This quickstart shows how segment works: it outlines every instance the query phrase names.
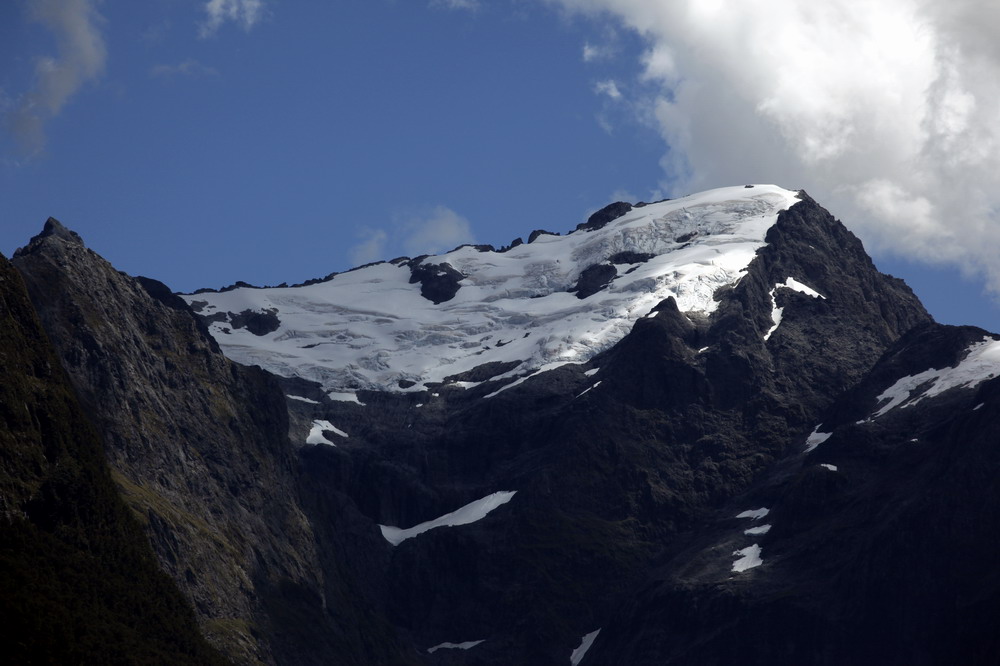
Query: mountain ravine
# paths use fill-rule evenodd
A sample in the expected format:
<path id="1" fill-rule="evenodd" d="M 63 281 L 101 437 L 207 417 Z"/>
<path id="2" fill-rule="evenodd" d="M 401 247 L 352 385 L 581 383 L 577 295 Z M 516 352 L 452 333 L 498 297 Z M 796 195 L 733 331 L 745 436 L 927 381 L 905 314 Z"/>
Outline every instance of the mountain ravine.
<path id="1" fill-rule="evenodd" d="M 93 465 L 118 491 L 92 511 L 118 515 L 129 549 L 151 548 L 164 576 L 162 594 L 187 605 L 189 651 L 242 664 L 1000 664 L 1000 428 L 1000 340 L 984 330 L 936 325 L 903 281 L 878 273 L 857 238 L 805 193 L 758 185 L 726 188 L 650 204 L 613 203 L 565 235 L 538 231 L 503 248 L 465 246 L 441 255 L 385 261 L 291 287 L 235 286 L 180 295 L 153 279 L 122 275 L 54 219 L 11 260 L 31 300 L 6 311 L 18 327 L 42 326 L 59 369 L 42 372 L 24 344 L 5 346 L 8 378 L 33 366 L 34 387 L 70 387 L 89 425 L 54 421 L 58 433 L 92 428 Z M 42 494 L 37 463 L 24 464 L 31 430 L 16 419 L 17 404 L 44 405 L 39 391 L 5 395 L 4 503 L 9 534 Z M 39 617 L 67 603 L 50 589 L 51 603 L 37 605 Z M 44 641 L 29 631 L 20 642 Z"/>

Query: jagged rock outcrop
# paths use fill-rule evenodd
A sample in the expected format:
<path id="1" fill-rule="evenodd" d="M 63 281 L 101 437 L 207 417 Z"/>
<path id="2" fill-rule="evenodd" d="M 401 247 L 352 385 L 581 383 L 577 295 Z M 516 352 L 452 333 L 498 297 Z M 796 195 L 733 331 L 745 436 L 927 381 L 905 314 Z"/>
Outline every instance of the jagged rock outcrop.
<path id="1" fill-rule="evenodd" d="M 138 523 L 118 495 L 97 434 L 74 395 L 72 387 L 36 316 L 21 278 L 5 257 L 0 256 L 0 513 L 0 640 L 7 663 L 68 663 L 223 664 L 228 662 L 201 638 L 192 611 L 172 581 L 162 573 Z M 64 239 L 71 243 L 79 240 L 66 232 Z"/>
<path id="2" fill-rule="evenodd" d="M 621 592 L 639 584 L 653 563 L 712 520 L 716 511 L 752 486 L 768 469 L 799 448 L 826 408 L 865 376 L 883 352 L 908 330 L 931 320 L 906 285 L 875 270 L 857 239 L 809 198 L 783 212 L 737 287 L 719 292 L 719 307 L 710 317 L 681 313 L 671 298 L 638 322 L 623 340 L 588 364 L 551 369 L 508 389 L 509 378 L 492 379 L 478 386 L 455 388 L 445 385 L 412 396 L 359 391 L 360 404 L 336 402 L 292 407 L 337 425 L 351 437 L 303 451 L 309 475 L 347 495 L 362 514 L 381 524 L 408 526 L 428 520 L 498 490 L 517 490 L 512 501 L 472 526 L 433 530 L 392 548 L 388 572 L 392 592 L 385 600 L 392 619 L 424 646 L 485 640 L 466 652 L 435 651 L 432 662 L 549 664 L 564 662 L 581 637 L 614 617 Z M 817 297 L 783 286 L 790 278 L 819 293 Z M 783 308 L 776 328 L 774 309 Z"/>
<path id="3" fill-rule="evenodd" d="M 177 298 L 162 283 L 120 275 L 55 222 L 15 258 L 80 397 L 99 423 L 121 491 L 143 519 L 162 564 L 194 603 L 206 631 L 221 618 L 246 619 L 228 635 L 209 635 L 237 659 L 283 663 L 566 664 L 574 651 L 583 664 L 685 664 L 994 663 L 999 653 L 1000 587 L 992 567 L 1000 553 L 995 419 L 1000 408 L 1000 343 L 979 329 L 938 326 L 903 282 L 877 272 L 858 240 L 805 193 L 762 186 L 719 190 L 668 203 L 609 206 L 568 236 L 538 235 L 501 253 L 482 248 L 361 268 L 303 288 L 243 289 Z M 263 363 L 283 377 L 225 361 L 211 336 L 246 361 Z M 233 312 L 267 318 L 259 332 L 229 329 Z"/>
<path id="4" fill-rule="evenodd" d="M 296 455 L 287 438 L 288 422 L 284 399 L 273 377 L 258 368 L 238 366 L 224 358 L 183 300 L 166 297 L 158 284 L 126 277 L 85 246 L 78 236 L 51 219 L 43 232 L 15 254 L 14 263 L 25 278 L 33 301 L 81 400 L 103 436 L 107 454 L 122 494 L 143 524 L 162 565 L 190 599 L 206 637 L 240 663 L 324 663 L 330 653 L 338 653 L 342 663 L 369 663 L 373 654 L 385 659 L 394 649 L 391 635 L 378 635 L 377 622 L 369 623 L 377 640 L 346 637 L 357 630 L 365 592 L 329 599 L 327 593 L 345 588 L 336 553 L 318 554 L 316 534 L 300 496 Z"/>
<path id="5" fill-rule="evenodd" d="M 766 475 L 745 495 L 728 504 L 698 535 L 679 544 L 647 582 L 623 594 L 619 613 L 608 622 L 583 664 L 721 664 L 745 661 L 780 664 L 993 664 L 1000 655 L 1000 587 L 995 564 L 1000 548 L 1000 499 L 995 474 L 1000 465 L 995 423 L 1000 416 L 1000 381 L 993 372 L 968 371 L 970 351 L 995 339 L 980 329 L 924 324 L 894 343 L 866 377 L 825 411 L 818 438 Z M 732 571 L 735 551 L 754 543 L 763 562 L 739 575 Z M 885 394 L 895 385 L 920 407 L 894 406 Z M 735 518 L 742 510 L 768 507 L 769 513 L 758 521 Z M 966 374 L 953 383 L 946 380 L 964 367 Z M 743 530 L 757 526 L 758 534 L 748 537 Z"/>

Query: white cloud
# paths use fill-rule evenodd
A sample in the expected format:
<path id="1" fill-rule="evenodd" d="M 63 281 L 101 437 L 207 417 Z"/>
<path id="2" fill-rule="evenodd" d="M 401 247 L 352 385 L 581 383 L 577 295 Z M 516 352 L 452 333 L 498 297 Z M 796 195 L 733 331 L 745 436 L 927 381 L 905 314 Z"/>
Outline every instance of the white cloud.
<path id="1" fill-rule="evenodd" d="M 607 200 L 610 202 L 615 202 L 622 201 L 630 203 L 636 203 L 640 201 L 639 197 L 629 190 L 623 188 L 619 188 L 614 191 Z"/>
<path id="2" fill-rule="evenodd" d="M 219 72 L 214 68 L 203 64 L 193 59 L 188 59 L 175 65 L 165 65 L 167 64 L 156 65 L 150 68 L 150 76 L 156 78 L 168 78 L 176 76 L 199 77 L 215 77 L 219 76 Z"/>
<path id="3" fill-rule="evenodd" d="M 478 10 L 481 6 L 479 0 L 431 0 L 430 6 L 448 9 L 471 10 Z"/>
<path id="4" fill-rule="evenodd" d="M 598 81 L 594 86 L 594 92 L 599 95 L 606 95 L 614 100 L 621 99 L 622 95 L 615 81 L 613 80 Z"/>
<path id="5" fill-rule="evenodd" d="M 397 215 L 390 230 L 362 227 L 357 234 L 361 241 L 350 249 L 349 253 L 352 264 L 356 266 L 376 261 L 385 260 L 402 255 L 413 257 L 428 254 L 435 254 L 450 250 L 460 245 L 475 242 L 469 221 L 448 207 L 438 206 L 419 214 L 406 216 Z"/>
<path id="6" fill-rule="evenodd" d="M 264 16 L 264 0 L 206 0 L 204 7 L 207 16 L 200 26 L 200 36 L 204 38 L 213 35 L 224 22 L 231 21 L 242 26 L 245 31 L 249 31 Z"/>
<path id="7" fill-rule="evenodd" d="M 588 42 L 584 44 L 582 51 L 582 57 L 583 61 L 588 63 L 606 60 L 610 59 L 615 53 L 615 48 L 608 45 L 594 45 Z"/>
<path id="8" fill-rule="evenodd" d="M 602 112 L 595 115 L 595 119 L 598 125 L 603 131 L 609 135 L 614 135 L 615 131 L 615 127 L 604 112 Z"/>
<path id="9" fill-rule="evenodd" d="M 850 224 L 868 243 L 927 261 L 950 262 L 987 279 L 990 289 L 1000 291 L 1000 152 L 1000 5 L 993 0 L 880 0 L 829 0 L 819 3 L 784 0 L 729 2 L 718 0 L 546 0 L 608 23 L 608 18 L 640 35 L 648 43 L 636 77 L 654 91 L 636 108 L 655 123 L 669 148 L 662 161 L 669 193 L 677 194 L 718 185 L 764 180 L 805 189 Z"/>
<path id="10" fill-rule="evenodd" d="M 374 229 L 364 228 L 358 234 L 365 239 L 350 250 L 350 258 L 353 265 L 357 266 L 381 260 L 388 259 L 385 255 L 385 247 L 388 239 L 388 235 L 383 229 Z"/>
<path id="11" fill-rule="evenodd" d="M 15 137 L 28 154 L 38 153 L 44 148 L 45 140 L 44 126 L 47 121 L 58 115 L 68 101 L 84 84 L 97 78 L 104 70 L 107 57 L 106 47 L 100 29 L 103 20 L 90 0 L 36 0 L 26 5 L 28 19 L 42 24 L 53 33 L 56 41 L 58 57 L 49 56 L 38 59 L 35 66 L 35 80 L 32 89 L 12 103 L 12 109 L 5 114 L 5 119 Z"/>
<path id="12" fill-rule="evenodd" d="M 468 220 L 446 206 L 437 206 L 427 215 L 407 221 L 403 226 L 404 237 L 403 246 L 407 254 L 411 256 L 436 253 L 449 250 L 461 244 L 474 242 L 473 234 Z"/>

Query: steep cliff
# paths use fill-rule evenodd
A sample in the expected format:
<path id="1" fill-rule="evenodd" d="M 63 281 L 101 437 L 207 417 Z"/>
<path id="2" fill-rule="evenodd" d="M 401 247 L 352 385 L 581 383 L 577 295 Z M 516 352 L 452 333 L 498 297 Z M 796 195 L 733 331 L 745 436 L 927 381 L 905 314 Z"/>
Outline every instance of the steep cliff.
<path id="1" fill-rule="evenodd" d="M 328 585 L 324 577 L 336 564 L 336 553 L 317 554 L 315 535 L 299 497 L 297 459 L 288 441 L 285 402 L 273 378 L 259 369 L 239 366 L 225 359 L 184 302 L 156 281 L 123 275 L 84 245 L 78 236 L 50 218 L 42 233 L 15 254 L 14 263 L 26 280 L 31 297 L 83 404 L 99 428 L 118 487 L 144 526 L 163 567 L 191 600 L 206 636 L 240 663 L 322 663 L 330 653 L 342 655 L 343 663 L 366 663 L 370 655 L 393 654 L 393 637 L 371 630 L 379 640 L 346 639 L 356 629 L 364 594 L 327 599 L 327 591 L 344 587 L 343 575 Z M 337 616 L 326 609 L 333 602 L 351 607 Z"/>
<path id="2" fill-rule="evenodd" d="M 465 650 L 451 646 L 426 653 L 430 662 L 550 664 L 566 660 L 582 637 L 616 615 L 621 593 L 641 583 L 660 557 L 713 521 L 715 512 L 752 487 L 770 468 L 798 451 L 826 408 L 864 377 L 886 349 L 911 328 L 931 320 L 905 284 L 877 272 L 857 239 L 807 195 L 762 187 L 730 188 L 636 209 L 618 206 L 600 223 L 565 236 L 543 235 L 503 254 L 472 247 L 421 260 L 421 265 L 458 267 L 463 278 L 449 301 L 423 299 L 417 285 L 407 285 L 405 263 L 380 264 L 306 288 L 240 289 L 190 296 L 218 341 L 235 356 L 299 378 L 285 379 L 293 439 L 302 444 L 303 468 L 313 487 L 343 494 L 368 521 L 392 528 L 415 528 L 503 492 L 516 494 L 471 525 L 430 530 L 382 548 L 390 553 L 384 602 L 390 616 L 425 652 L 443 644 L 476 644 Z M 274 327 L 256 332 L 234 327 L 253 312 L 267 314 Z M 579 292 L 594 266 L 610 268 L 602 280 Z"/>
<path id="3" fill-rule="evenodd" d="M 227 662 L 200 637 L 193 613 L 171 580 L 161 572 L 140 526 L 118 495 L 97 434 L 74 395 L 72 387 L 34 312 L 20 276 L 5 257 L 0 256 L 0 417 L 0 640 L 7 663 L 133 663 L 164 664 L 187 663 L 220 664 Z"/>
<path id="4" fill-rule="evenodd" d="M 119 488 L 142 522 L 162 565 L 193 603 L 202 630 L 238 662 L 368 664 L 950 663 L 991 664 L 1000 656 L 1000 591 L 992 564 L 1000 555 L 995 439 L 1000 342 L 982 330 L 937 326 L 904 283 L 877 271 L 857 238 L 804 192 L 747 185 L 646 205 L 614 204 L 564 237 L 542 231 L 508 248 L 462 247 L 444 255 L 379 263 L 295 287 L 229 289 L 179 297 L 157 281 L 121 275 L 54 220 L 14 258 L 76 390 L 101 431 Z"/>

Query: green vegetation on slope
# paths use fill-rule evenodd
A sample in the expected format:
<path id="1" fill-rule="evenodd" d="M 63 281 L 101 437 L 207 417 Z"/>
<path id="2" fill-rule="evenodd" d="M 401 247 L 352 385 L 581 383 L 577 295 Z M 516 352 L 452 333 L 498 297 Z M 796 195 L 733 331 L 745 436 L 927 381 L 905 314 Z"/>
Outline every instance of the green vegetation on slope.
<path id="1" fill-rule="evenodd" d="M 160 570 L 143 532 L 119 496 L 104 459 L 99 438 L 83 414 L 57 358 L 46 339 L 19 275 L 6 259 L 0 256 L 0 648 L 7 663 L 194 664 L 220 664 L 226 661 L 200 636 L 192 612 L 171 580 Z"/>

